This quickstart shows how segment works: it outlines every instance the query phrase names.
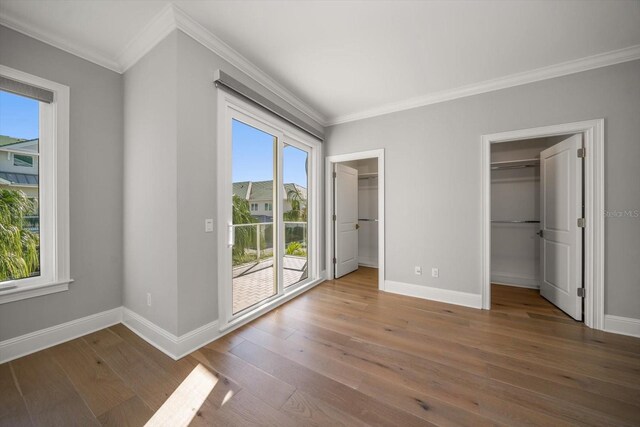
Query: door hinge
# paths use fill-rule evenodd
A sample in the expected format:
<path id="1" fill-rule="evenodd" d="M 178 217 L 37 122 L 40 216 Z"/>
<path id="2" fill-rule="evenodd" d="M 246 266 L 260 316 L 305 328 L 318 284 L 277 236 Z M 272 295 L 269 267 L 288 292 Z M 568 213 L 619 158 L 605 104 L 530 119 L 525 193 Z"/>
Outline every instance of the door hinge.
<path id="1" fill-rule="evenodd" d="M 585 288 L 577 288 L 577 296 L 580 298 L 584 298 L 585 296 Z"/>
<path id="2" fill-rule="evenodd" d="M 337 177 L 337 173 L 335 172 L 333 172 L 333 178 L 336 178 Z"/>
<path id="3" fill-rule="evenodd" d="M 586 152 L 585 148 L 578 148 L 577 153 L 577 157 L 580 158 L 585 158 L 586 156 Z"/>
<path id="4" fill-rule="evenodd" d="M 333 258 L 333 264 L 336 264 L 337 261 L 336 258 Z"/>
<path id="5" fill-rule="evenodd" d="M 586 226 L 586 222 L 585 218 L 578 218 L 577 221 L 577 226 L 581 228 L 584 228 Z"/>
<path id="6" fill-rule="evenodd" d="M 332 218 L 334 222 L 335 221 L 337 220 L 337 216 L 334 214 Z"/>

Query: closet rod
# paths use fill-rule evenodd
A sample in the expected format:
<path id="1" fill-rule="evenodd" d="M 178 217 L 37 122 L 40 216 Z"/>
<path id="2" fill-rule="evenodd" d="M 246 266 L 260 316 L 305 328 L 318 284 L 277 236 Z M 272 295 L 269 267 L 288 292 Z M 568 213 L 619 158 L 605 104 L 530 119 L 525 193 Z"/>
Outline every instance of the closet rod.
<path id="1" fill-rule="evenodd" d="M 373 222 L 378 222 L 378 219 L 367 219 L 359 218 L 358 221 Z"/>
<path id="2" fill-rule="evenodd" d="M 517 224 L 526 223 L 540 223 L 540 221 L 538 220 L 491 220 L 491 223 L 513 223 Z"/>
<path id="3" fill-rule="evenodd" d="M 534 167 L 539 167 L 539 165 L 527 164 L 529 165 L 522 165 L 502 166 L 492 166 L 491 169 L 492 170 L 513 169 L 516 169 Z"/>

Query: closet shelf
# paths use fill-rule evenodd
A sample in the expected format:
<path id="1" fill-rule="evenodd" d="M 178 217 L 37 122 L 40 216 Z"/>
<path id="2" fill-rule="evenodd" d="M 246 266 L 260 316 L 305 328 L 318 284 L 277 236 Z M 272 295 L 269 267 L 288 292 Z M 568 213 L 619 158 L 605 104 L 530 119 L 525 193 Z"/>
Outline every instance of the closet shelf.
<path id="1" fill-rule="evenodd" d="M 496 162 L 491 162 L 491 170 L 508 169 L 514 169 L 532 167 L 538 167 L 540 163 L 539 159 L 535 158 L 530 159 L 523 159 L 506 161 Z"/>
<path id="2" fill-rule="evenodd" d="M 378 173 L 377 172 L 374 172 L 370 173 L 362 173 L 358 175 L 358 179 L 361 179 L 378 177 Z"/>

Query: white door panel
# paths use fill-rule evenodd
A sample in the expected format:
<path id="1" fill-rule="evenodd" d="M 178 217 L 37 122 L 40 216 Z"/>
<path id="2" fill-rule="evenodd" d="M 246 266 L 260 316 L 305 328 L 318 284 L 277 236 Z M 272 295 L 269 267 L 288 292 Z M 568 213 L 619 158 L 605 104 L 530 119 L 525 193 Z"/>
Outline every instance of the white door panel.
<path id="1" fill-rule="evenodd" d="M 337 278 L 356 270 L 358 265 L 358 173 L 356 169 L 339 164 L 337 164 L 335 170 L 336 174 L 335 181 L 335 211 L 336 219 L 334 223 L 336 238 L 335 256 L 336 260 L 335 267 L 335 277 Z"/>
<path id="2" fill-rule="evenodd" d="M 577 320 L 582 320 L 582 300 L 578 295 L 578 288 L 582 288 L 582 228 L 578 227 L 577 221 L 582 215 L 582 159 L 577 156 L 578 149 L 582 147 L 582 135 L 575 135 L 541 152 L 540 158 L 541 170 L 541 229 L 542 233 L 541 256 L 541 295 Z"/>

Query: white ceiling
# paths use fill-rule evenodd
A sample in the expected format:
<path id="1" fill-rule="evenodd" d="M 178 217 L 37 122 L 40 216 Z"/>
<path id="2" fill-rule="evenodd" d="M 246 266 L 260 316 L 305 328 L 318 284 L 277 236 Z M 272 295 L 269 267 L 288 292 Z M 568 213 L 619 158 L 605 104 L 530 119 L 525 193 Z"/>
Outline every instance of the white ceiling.
<path id="1" fill-rule="evenodd" d="M 512 75 L 626 48 L 640 46 L 640 1 L 369 1 L 198 1 L 174 0 L 176 6 L 318 112 L 329 123 L 370 115 L 427 98 Z M 105 0 L 101 1 L 37 0 L 0 0 L 0 22 L 117 70 L 126 47 L 170 1 Z"/>

